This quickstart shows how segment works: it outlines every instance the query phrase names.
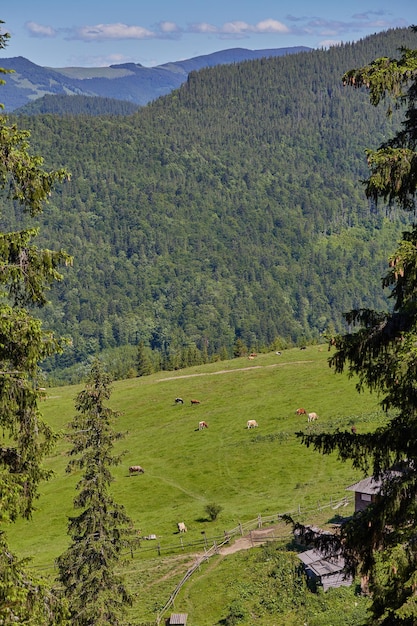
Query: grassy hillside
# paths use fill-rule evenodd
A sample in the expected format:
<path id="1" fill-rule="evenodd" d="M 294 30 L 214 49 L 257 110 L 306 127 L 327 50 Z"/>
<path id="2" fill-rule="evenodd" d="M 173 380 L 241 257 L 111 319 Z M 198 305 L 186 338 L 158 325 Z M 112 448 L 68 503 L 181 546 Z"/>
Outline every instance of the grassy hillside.
<path id="1" fill-rule="evenodd" d="M 114 470 L 114 496 L 126 508 L 142 535 L 157 534 L 157 542 L 145 541 L 126 565 L 138 596 L 133 612 L 135 619 L 154 619 L 157 607 L 162 607 L 186 570 L 192 554 L 204 550 L 203 531 L 208 543 L 236 525 L 254 518 L 301 509 L 301 519 L 323 523 L 336 513 L 331 509 L 313 513 L 319 505 L 349 495 L 344 488 L 360 478 L 357 472 L 333 456 L 323 458 L 312 450 L 302 447 L 294 433 L 302 429 L 349 429 L 354 422 L 359 434 L 374 428 L 386 419 L 378 409 L 376 397 L 355 392 L 355 381 L 333 373 L 327 362 L 329 354 L 325 346 L 315 346 L 302 350 L 296 349 L 260 355 L 253 361 L 244 358 L 114 383 L 110 406 L 121 412 L 118 428 L 128 433 L 119 446 L 126 451 L 123 464 Z M 55 473 L 53 479 L 43 487 L 37 510 L 30 522 L 17 522 L 9 531 L 12 546 L 20 556 L 33 556 L 33 566 L 42 574 L 54 576 L 53 560 L 65 549 L 67 519 L 73 512 L 74 486 L 80 476 L 65 474 L 67 441 L 62 437 L 48 463 Z M 74 399 L 81 386 L 50 389 L 42 408 L 47 421 L 63 435 L 74 410 Z M 224 508 L 215 522 L 208 522 L 204 507 L 213 501 Z M 295 410 L 301 406 L 318 413 L 320 420 L 309 426 L 305 416 L 295 416 Z M 128 466 L 141 463 L 146 474 L 129 477 Z M 180 538 L 176 528 L 179 521 L 186 522 L 188 533 Z M 258 429 L 248 430 L 245 424 L 249 418 L 257 418 Z M 198 421 L 205 419 L 209 430 L 197 431 Z M 175 405 L 176 396 L 184 398 L 184 405 Z M 200 400 L 200 405 L 191 406 L 191 397 Z"/>

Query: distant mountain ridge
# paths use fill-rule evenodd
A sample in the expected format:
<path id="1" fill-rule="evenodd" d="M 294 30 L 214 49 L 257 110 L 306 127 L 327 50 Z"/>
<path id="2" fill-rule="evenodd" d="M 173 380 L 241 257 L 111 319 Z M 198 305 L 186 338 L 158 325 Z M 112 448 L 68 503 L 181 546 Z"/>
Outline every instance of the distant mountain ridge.
<path id="1" fill-rule="evenodd" d="M 238 48 L 229 49 L 181 61 L 168 63 L 150 68 L 134 63 L 127 63 L 105 67 L 89 68 L 78 67 L 56 68 L 38 66 L 24 57 L 0 58 L 0 66 L 6 69 L 14 70 L 13 74 L 6 75 L 6 83 L 0 91 L 0 100 L 4 105 L 6 114 L 12 112 L 47 95 L 67 95 L 94 96 L 126 101 L 141 106 L 171 92 L 185 82 L 190 72 L 217 65 L 237 63 L 242 61 L 307 52 L 312 49 L 302 46 L 275 49 L 253 50 Z"/>

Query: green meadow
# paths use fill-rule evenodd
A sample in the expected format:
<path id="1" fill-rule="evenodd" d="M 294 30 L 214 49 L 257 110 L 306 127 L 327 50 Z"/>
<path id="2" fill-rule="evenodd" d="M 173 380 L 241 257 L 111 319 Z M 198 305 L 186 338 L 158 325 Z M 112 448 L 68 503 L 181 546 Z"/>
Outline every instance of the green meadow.
<path id="1" fill-rule="evenodd" d="M 333 373 L 328 364 L 329 353 L 326 346 L 310 346 L 305 350 L 295 349 L 259 355 L 252 361 L 242 358 L 171 372 L 160 372 L 151 376 L 114 382 L 109 406 L 120 412 L 116 430 L 126 433 L 115 451 L 124 453 L 123 462 L 113 470 L 113 494 L 117 502 L 124 505 L 141 536 L 156 535 L 156 540 L 144 540 L 133 555 L 126 555 L 126 570 L 137 597 L 132 613 L 136 623 L 154 623 L 155 616 L 186 571 L 195 554 L 204 551 L 203 537 L 209 544 L 223 536 L 224 532 L 257 517 L 299 511 L 301 521 L 326 524 L 336 513 L 330 506 L 320 512 L 320 507 L 352 494 L 345 488 L 363 477 L 350 464 L 341 462 L 336 455 L 324 456 L 301 444 L 295 433 L 310 430 L 349 430 L 354 423 L 359 434 L 374 429 L 385 421 L 376 396 L 355 391 L 355 379 Z M 61 436 L 46 465 L 54 471 L 53 479 L 43 485 L 32 520 L 16 522 L 7 529 L 10 544 L 19 557 L 31 557 L 31 566 L 42 576 L 55 577 L 54 560 L 68 546 L 67 523 L 74 510 L 72 504 L 80 474 L 66 474 L 68 442 L 65 437 L 68 422 L 74 414 L 74 399 L 81 386 L 49 388 L 41 409 L 46 420 Z M 209 571 L 215 570 L 216 557 L 187 583 L 191 589 Z M 208 521 L 205 508 L 211 502 L 223 507 L 216 521 Z M 317 413 L 320 419 L 308 425 L 306 416 L 296 416 L 298 406 Z M 129 476 L 128 467 L 139 463 L 145 470 L 145 474 Z M 209 613 L 206 623 L 200 614 L 197 624 L 215 624 L 218 617 Z M 220 578 L 228 560 L 235 562 L 238 556 L 224 558 L 218 569 Z M 184 521 L 189 531 L 179 536 L 177 524 Z M 247 430 L 247 419 L 257 419 L 258 428 Z M 210 428 L 198 432 L 199 420 L 205 420 Z M 343 515 L 352 514 L 353 506 L 343 508 Z M 184 405 L 174 403 L 177 396 L 184 399 Z M 198 399 L 201 404 L 191 405 L 190 399 Z M 187 598 L 187 585 L 180 594 Z"/>

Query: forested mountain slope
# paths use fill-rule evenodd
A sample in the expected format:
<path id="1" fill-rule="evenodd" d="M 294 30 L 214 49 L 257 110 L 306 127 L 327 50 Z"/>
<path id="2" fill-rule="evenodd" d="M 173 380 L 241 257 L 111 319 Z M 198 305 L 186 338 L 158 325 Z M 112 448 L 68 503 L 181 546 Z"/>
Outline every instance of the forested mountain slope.
<path id="1" fill-rule="evenodd" d="M 241 62 L 245 60 L 286 55 L 310 49 L 301 47 L 295 47 L 259 50 L 251 50 L 240 48 L 229 49 L 180 61 L 168 63 L 153 67 L 145 67 L 140 64 L 126 63 L 102 67 L 85 68 L 81 67 L 54 68 L 39 66 L 22 57 L 4 58 L 0 60 L 1 67 L 13 70 L 2 92 L 2 103 L 8 113 L 15 111 L 47 95 L 54 96 L 59 95 L 64 97 L 58 102 L 66 113 L 66 108 L 72 106 L 64 101 L 76 95 L 89 97 L 93 100 L 97 98 L 107 98 L 116 99 L 139 105 L 144 105 L 157 98 L 170 92 L 185 82 L 189 72 L 221 64 Z M 42 106 L 55 106 L 49 98 Z M 36 108 L 29 107 L 29 114 L 37 113 Z M 85 112 L 91 114 L 91 110 Z"/>
<path id="2" fill-rule="evenodd" d="M 62 115 L 78 115 L 82 114 L 87 115 L 128 115 L 134 113 L 140 106 L 124 100 L 96 96 L 94 97 L 82 95 L 61 95 L 45 95 L 32 101 L 15 111 L 14 114 L 19 115 L 53 114 Z"/>
<path id="3" fill-rule="evenodd" d="M 398 125 L 399 114 L 387 120 L 383 108 L 372 108 L 366 92 L 343 87 L 341 77 L 345 71 L 384 55 L 395 56 L 401 45 L 417 48 L 417 35 L 400 28 L 331 49 L 215 67 L 191 73 L 185 85 L 128 117 L 38 116 L 18 120 L 32 130 L 32 143 L 47 159 L 46 166 L 64 166 L 72 172 L 72 180 L 57 191 L 43 215 L 40 242 L 54 248 L 61 246 L 75 257 L 74 268 L 65 272 L 65 280 L 54 291 L 45 317 L 49 326 L 74 338 L 72 347 L 58 363 L 70 365 L 101 349 L 144 341 L 174 367 L 179 350 L 190 345 L 212 354 L 225 349 L 230 353 L 237 337 L 250 347 L 269 345 L 278 337 L 293 342 L 315 339 L 330 325 L 340 328 L 342 312 L 357 306 L 382 307 L 380 280 L 387 267 L 386 263 L 407 217 L 367 205 L 361 180 L 367 176 L 365 148 L 378 146 Z M 21 217 L 10 210 L 9 228 Z"/>

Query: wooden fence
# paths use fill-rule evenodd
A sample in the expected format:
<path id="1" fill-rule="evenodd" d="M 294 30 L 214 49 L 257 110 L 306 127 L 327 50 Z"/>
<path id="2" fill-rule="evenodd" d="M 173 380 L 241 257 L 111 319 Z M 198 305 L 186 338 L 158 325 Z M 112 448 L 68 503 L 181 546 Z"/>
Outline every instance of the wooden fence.
<path id="1" fill-rule="evenodd" d="M 209 538 L 204 535 L 204 538 L 186 542 L 184 536 L 180 535 L 178 543 L 162 544 L 154 535 L 154 539 L 148 542 L 142 541 L 139 550 L 142 553 L 154 551 L 160 556 L 187 550 L 198 549 L 207 550 L 208 545 L 223 545 L 235 537 L 247 535 L 252 530 L 259 529 L 268 524 L 273 524 L 281 521 L 284 515 L 289 515 L 294 518 L 304 515 L 312 514 L 329 508 L 336 510 L 344 507 L 353 502 L 353 495 L 336 498 L 330 498 L 329 502 L 324 503 L 318 502 L 315 508 L 303 508 L 299 505 L 295 510 L 284 513 L 280 513 L 265 515 L 259 515 L 254 519 L 241 523 L 230 530 L 226 531 L 221 535 L 212 536 Z"/>
<path id="2" fill-rule="evenodd" d="M 205 550 L 201 555 L 197 555 L 195 562 L 186 572 L 175 588 L 167 602 L 158 614 L 155 625 L 159 626 L 163 618 L 165 612 L 173 605 L 176 598 L 181 589 L 197 569 L 205 562 L 218 553 L 221 548 L 230 542 L 232 538 L 240 537 L 246 536 L 256 529 L 261 529 L 264 525 L 276 523 L 282 521 L 283 515 L 289 515 L 293 517 L 303 514 L 313 513 L 328 508 L 335 510 L 342 508 L 353 502 L 353 496 L 348 496 L 340 499 L 335 499 L 331 498 L 329 502 L 325 504 L 318 502 L 316 508 L 302 511 L 300 505 L 296 510 L 285 513 L 264 516 L 260 514 L 256 518 L 243 523 L 239 522 L 237 526 L 230 530 L 225 532 L 223 537 L 217 538 L 210 538 L 213 543 L 209 549 L 206 549 L 207 539 L 204 540 Z M 268 541 L 280 539 L 281 537 L 274 534 L 263 538 L 251 537 L 252 543 Z M 181 540 L 182 550 L 186 547 L 195 547 L 203 542 L 195 542 L 184 545 Z M 158 552 L 160 554 L 160 546 Z"/>

